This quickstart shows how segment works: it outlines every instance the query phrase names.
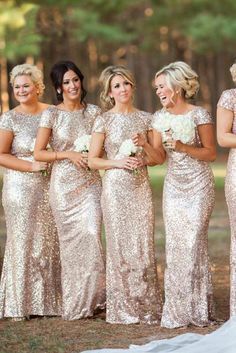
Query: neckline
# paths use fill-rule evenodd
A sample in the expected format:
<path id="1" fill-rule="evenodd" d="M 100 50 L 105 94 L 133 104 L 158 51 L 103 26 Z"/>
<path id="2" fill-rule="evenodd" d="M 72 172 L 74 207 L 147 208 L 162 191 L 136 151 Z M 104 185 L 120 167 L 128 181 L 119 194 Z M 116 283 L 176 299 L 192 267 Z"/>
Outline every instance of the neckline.
<path id="1" fill-rule="evenodd" d="M 21 115 L 31 117 L 37 117 L 41 115 L 44 111 L 44 110 L 40 112 L 36 113 L 38 114 L 34 114 L 23 112 L 17 111 L 15 108 L 12 110 L 15 115 Z M 47 109 L 46 107 L 45 111 Z"/>
<path id="2" fill-rule="evenodd" d="M 62 112 L 72 113 L 76 113 L 84 111 L 87 107 L 79 108 L 81 109 L 71 111 L 69 110 L 62 109 L 55 105 L 52 105 L 52 107 L 54 107 L 58 110 Z M 88 107 L 88 104 L 87 105 Z"/>
<path id="3" fill-rule="evenodd" d="M 170 112 L 164 108 L 163 109 L 164 112 L 169 114 L 173 116 L 184 116 L 188 115 L 193 112 L 199 108 L 200 107 L 196 106 L 194 108 L 190 110 L 185 113 L 179 114 L 175 114 Z"/>

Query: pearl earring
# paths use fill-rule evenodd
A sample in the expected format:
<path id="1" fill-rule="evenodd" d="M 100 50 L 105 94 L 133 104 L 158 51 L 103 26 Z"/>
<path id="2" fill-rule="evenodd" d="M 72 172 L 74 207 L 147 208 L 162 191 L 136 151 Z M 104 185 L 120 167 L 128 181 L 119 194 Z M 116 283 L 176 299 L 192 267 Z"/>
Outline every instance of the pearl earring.
<path id="1" fill-rule="evenodd" d="M 57 93 L 60 94 L 61 94 L 61 90 L 59 89 L 57 89 Z"/>

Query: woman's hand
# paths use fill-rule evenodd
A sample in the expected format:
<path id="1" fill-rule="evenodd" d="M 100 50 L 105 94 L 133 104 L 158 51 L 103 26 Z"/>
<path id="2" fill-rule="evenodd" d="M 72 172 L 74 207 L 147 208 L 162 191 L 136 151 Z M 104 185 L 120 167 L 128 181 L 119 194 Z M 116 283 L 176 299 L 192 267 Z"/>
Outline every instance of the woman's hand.
<path id="1" fill-rule="evenodd" d="M 168 150 L 172 150 L 178 152 L 185 152 L 185 144 L 183 144 L 180 140 L 168 139 L 167 140 L 163 142 L 164 147 Z"/>
<path id="2" fill-rule="evenodd" d="M 85 152 L 81 153 L 73 151 L 67 151 L 67 158 L 79 168 L 88 168 L 88 153 Z"/>
<path id="3" fill-rule="evenodd" d="M 134 157 L 128 157 L 118 160 L 115 161 L 115 168 L 124 169 L 133 170 L 139 167 L 139 162 L 138 158 Z"/>
<path id="4" fill-rule="evenodd" d="M 147 143 L 147 136 L 146 138 L 145 134 L 138 133 L 136 134 L 132 137 L 132 142 L 133 140 L 134 145 L 142 147 Z"/>
<path id="5" fill-rule="evenodd" d="M 47 169 L 48 165 L 49 164 L 45 162 L 41 162 L 36 161 L 32 162 L 31 171 L 34 172 L 45 171 Z"/>

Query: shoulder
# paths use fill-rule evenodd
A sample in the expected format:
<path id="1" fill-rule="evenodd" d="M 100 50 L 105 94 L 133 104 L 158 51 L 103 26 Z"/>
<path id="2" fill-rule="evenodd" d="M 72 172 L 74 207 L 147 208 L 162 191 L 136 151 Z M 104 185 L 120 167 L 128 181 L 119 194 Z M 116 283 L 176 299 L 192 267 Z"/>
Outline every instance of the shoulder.
<path id="1" fill-rule="evenodd" d="M 1 129 L 13 131 L 14 130 L 13 126 L 14 126 L 15 117 L 17 116 L 15 109 L 12 109 L 12 110 L 5 112 L 0 116 L 0 127 Z"/>
<path id="2" fill-rule="evenodd" d="M 96 105 L 88 103 L 85 109 L 85 113 L 87 113 L 93 115 L 100 115 L 102 112 L 101 108 Z"/>
<path id="3" fill-rule="evenodd" d="M 213 120 L 212 116 L 209 111 L 205 108 L 200 106 L 196 106 L 195 109 L 194 107 L 190 113 L 190 114 L 193 118 L 196 125 L 207 124 L 213 124 Z"/>
<path id="4" fill-rule="evenodd" d="M 235 109 L 236 101 L 236 88 L 232 89 L 228 89 L 222 92 L 222 93 L 218 102 L 217 106 L 220 107 L 230 110 L 234 110 Z"/>

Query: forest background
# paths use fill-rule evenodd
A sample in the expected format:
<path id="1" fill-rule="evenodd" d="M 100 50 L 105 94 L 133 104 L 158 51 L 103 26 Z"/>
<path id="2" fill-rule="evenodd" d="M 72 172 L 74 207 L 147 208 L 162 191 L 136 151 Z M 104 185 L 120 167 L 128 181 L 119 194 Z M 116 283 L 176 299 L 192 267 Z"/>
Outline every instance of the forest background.
<path id="1" fill-rule="evenodd" d="M 228 70 L 235 58 L 236 8 L 236 0 L 82 0 L 40 0 L 36 1 L 6 0 L 0 0 L 0 66 L 1 108 L 3 112 L 15 106 L 9 84 L 9 73 L 14 65 L 26 62 L 37 64 L 44 72 L 46 88 L 44 100 L 50 103 L 55 103 L 55 99 L 49 78 L 50 69 L 57 60 L 68 59 L 75 61 L 85 75 L 85 85 L 88 91 L 88 101 L 99 104 L 98 83 L 98 78 L 101 71 L 107 66 L 113 64 L 120 64 L 128 66 L 133 72 L 137 81 L 136 104 L 139 108 L 152 112 L 157 109 L 157 101 L 152 83 L 155 72 L 164 65 L 176 60 L 183 60 L 189 63 L 199 73 L 201 88 L 196 103 L 201 104 L 211 111 L 215 117 L 216 103 L 223 89 L 232 87 L 232 81 Z"/>

